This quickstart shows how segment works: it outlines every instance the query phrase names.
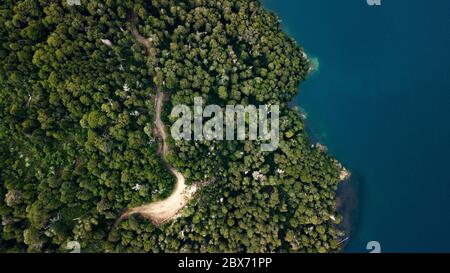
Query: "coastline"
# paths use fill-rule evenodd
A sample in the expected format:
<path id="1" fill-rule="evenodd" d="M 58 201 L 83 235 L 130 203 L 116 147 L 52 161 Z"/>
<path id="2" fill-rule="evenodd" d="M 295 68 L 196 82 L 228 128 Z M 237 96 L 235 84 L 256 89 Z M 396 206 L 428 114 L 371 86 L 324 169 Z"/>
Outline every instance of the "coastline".
<path id="1" fill-rule="evenodd" d="M 354 232 L 352 223 L 356 219 L 354 215 L 357 207 L 357 188 L 353 186 L 352 173 L 336 159 L 334 159 L 336 165 L 339 170 L 339 178 L 340 182 L 338 188 L 335 192 L 335 210 L 343 219 L 341 223 L 337 225 L 339 230 L 343 232 L 341 241 L 339 242 L 340 248 L 340 252 L 344 252 L 346 246 L 351 239 L 352 233 Z M 316 143 L 311 145 L 311 147 L 321 150 L 323 152 L 328 153 L 328 147 L 321 143 L 320 135 L 316 135 L 306 121 L 307 119 L 307 113 L 300 105 L 296 99 L 300 92 L 300 89 L 291 105 L 300 112 L 301 115 L 305 124 L 305 127 L 308 132 L 308 137 L 311 143 Z M 309 63 L 308 78 L 314 73 L 319 71 L 319 61 L 317 57 L 310 58 L 304 49 L 302 49 L 302 57 Z"/>
<path id="2" fill-rule="evenodd" d="M 341 181 L 336 192 L 335 201 L 335 207 L 338 214 L 342 216 L 342 222 L 338 226 L 341 231 L 344 232 L 344 239 L 341 243 L 341 248 L 340 252 L 345 252 L 348 244 L 352 239 L 357 229 L 357 224 L 359 220 L 359 209 L 358 211 L 359 203 L 359 193 L 360 177 L 356 174 L 350 174 L 347 179 Z"/>
<path id="3" fill-rule="evenodd" d="M 356 224 L 358 220 L 359 216 L 357 215 L 358 209 L 359 178 L 358 174 L 354 175 L 351 171 L 335 158 L 334 162 L 339 172 L 339 182 L 337 190 L 335 192 L 335 210 L 342 218 L 341 223 L 337 224 L 338 229 L 343 233 L 341 240 L 339 243 L 340 247 L 340 253 L 345 252 L 345 248 L 352 238 L 356 228 Z M 316 131 L 307 120 L 307 112 L 298 104 L 297 97 L 289 103 L 290 107 L 297 110 L 302 116 L 307 135 L 312 148 L 318 149 L 332 156 L 329 152 L 328 147 L 322 143 L 326 139 L 321 139 L 321 134 Z"/>

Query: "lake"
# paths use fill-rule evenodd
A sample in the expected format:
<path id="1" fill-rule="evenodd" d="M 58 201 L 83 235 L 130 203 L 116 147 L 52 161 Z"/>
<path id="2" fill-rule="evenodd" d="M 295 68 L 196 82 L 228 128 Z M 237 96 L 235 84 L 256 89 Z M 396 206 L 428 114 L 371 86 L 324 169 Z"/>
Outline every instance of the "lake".
<path id="1" fill-rule="evenodd" d="M 372 240 L 380 243 L 382 252 L 450 252 L 450 0 L 381 0 L 381 6 L 369 6 L 365 0 L 267 0 L 262 2 L 270 10 L 274 11 L 282 20 L 285 31 L 304 47 L 310 58 L 317 58 L 319 65 L 318 71 L 311 75 L 308 80 L 300 85 L 300 94 L 297 99 L 298 104 L 308 114 L 307 125 L 312 136 L 328 147 L 330 153 L 352 171 L 353 177 L 346 187 L 353 187 L 356 196 L 345 200 L 356 206 L 350 220 L 352 228 L 350 238 L 344 252 L 368 252 L 365 245 Z"/>

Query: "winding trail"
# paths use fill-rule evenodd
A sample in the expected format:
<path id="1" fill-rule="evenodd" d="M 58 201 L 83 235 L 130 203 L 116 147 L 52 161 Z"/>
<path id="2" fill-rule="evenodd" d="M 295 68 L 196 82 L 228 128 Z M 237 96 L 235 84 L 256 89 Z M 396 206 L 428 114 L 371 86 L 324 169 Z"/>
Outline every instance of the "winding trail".
<path id="1" fill-rule="evenodd" d="M 167 136 L 164 124 L 161 119 L 161 115 L 164 99 L 164 92 L 157 88 L 157 93 L 155 99 L 155 133 L 161 141 L 160 146 L 158 151 L 166 168 L 176 177 L 176 184 L 174 189 L 170 196 L 163 200 L 132 208 L 125 210 L 116 221 L 113 227 L 115 227 L 122 221 L 135 214 L 139 214 L 153 222 L 154 224 L 159 225 L 177 217 L 180 210 L 185 206 L 195 193 L 197 189 L 197 185 L 186 186 L 185 177 L 177 170 L 168 163 L 166 157 L 169 152 L 169 147 L 167 143 Z M 150 52 L 150 45 L 147 39 L 140 35 L 137 29 L 133 27 L 132 33 L 136 40 L 146 48 L 147 54 Z"/>

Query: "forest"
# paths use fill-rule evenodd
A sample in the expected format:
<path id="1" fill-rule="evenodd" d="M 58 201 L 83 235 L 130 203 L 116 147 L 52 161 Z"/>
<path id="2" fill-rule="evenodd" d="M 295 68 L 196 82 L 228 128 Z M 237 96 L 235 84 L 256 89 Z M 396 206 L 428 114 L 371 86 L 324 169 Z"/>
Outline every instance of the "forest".
<path id="1" fill-rule="evenodd" d="M 136 0 L 81 0 L 81 5 L 71 5 L 61 0 L 2 0 L 0 7 L 0 252 L 67 252 L 67 243 L 74 241 L 80 242 L 82 252 L 298 252 L 311 253 L 338 252 L 344 234 L 339 227 L 341 219 L 336 210 L 335 193 L 340 180 L 341 165 L 324 151 L 311 145 L 302 115 L 288 105 L 297 93 L 299 83 L 306 80 L 310 65 L 301 46 L 284 33 L 276 14 L 266 11 L 257 0 Z M 172 106 L 179 104 L 193 105 L 195 97 L 202 97 L 205 104 L 280 105 L 280 146 L 275 152 L 262 152 L 258 141 L 170 141 L 169 162 L 183 173 L 189 183 L 212 181 L 202 188 L 181 212 L 179 217 L 162 225 L 156 225 L 136 214 L 113 228 L 115 221 L 124 209 L 163 199 L 172 192 L 175 180 L 157 154 L 158 142 L 154 132 L 154 100 L 157 89 L 162 90 L 171 98 L 165 103 L 163 118 L 168 126 L 175 121 L 169 117 Z M 135 27 L 151 46 L 148 51 L 132 34 Z"/>

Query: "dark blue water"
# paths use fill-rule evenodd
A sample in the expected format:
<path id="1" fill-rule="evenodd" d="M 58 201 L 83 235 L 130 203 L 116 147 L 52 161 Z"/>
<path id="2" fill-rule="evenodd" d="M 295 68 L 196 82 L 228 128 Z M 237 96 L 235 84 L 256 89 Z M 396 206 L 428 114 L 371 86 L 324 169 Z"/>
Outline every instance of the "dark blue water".
<path id="1" fill-rule="evenodd" d="M 369 241 L 379 241 L 383 252 L 450 252 L 450 0 L 382 0 L 382 7 L 369 7 L 364 0 L 265 0 L 265 6 L 279 15 L 286 31 L 304 47 L 311 57 L 318 57 L 321 69 L 311 76 L 307 82 L 301 84 L 298 103 L 308 114 L 308 125 L 319 139 L 328 146 L 330 152 L 354 173 L 359 184 L 358 203 L 358 218 L 345 252 L 367 252 L 366 245 Z"/>

